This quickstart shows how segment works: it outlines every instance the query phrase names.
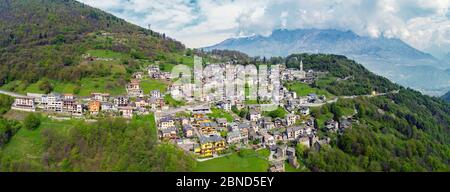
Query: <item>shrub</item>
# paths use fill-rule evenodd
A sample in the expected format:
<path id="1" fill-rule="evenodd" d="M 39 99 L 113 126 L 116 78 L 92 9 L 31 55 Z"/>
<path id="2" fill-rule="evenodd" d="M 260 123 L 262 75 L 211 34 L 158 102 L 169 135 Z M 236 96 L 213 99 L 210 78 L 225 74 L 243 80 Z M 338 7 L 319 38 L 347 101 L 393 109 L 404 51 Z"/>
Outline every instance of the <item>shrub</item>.
<path id="1" fill-rule="evenodd" d="M 37 115 L 33 113 L 28 114 L 24 121 L 24 126 L 26 129 L 33 130 L 37 129 L 40 125 L 41 124 L 40 115 Z"/>

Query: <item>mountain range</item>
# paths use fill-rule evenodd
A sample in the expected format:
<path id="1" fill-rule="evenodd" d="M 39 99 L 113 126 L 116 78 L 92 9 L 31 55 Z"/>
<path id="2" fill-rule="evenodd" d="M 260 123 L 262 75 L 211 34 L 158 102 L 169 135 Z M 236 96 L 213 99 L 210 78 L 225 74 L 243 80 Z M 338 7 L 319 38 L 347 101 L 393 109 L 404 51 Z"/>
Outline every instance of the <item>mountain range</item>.
<path id="1" fill-rule="evenodd" d="M 344 31 L 332 29 L 303 29 L 289 30 L 281 29 L 273 31 L 270 36 L 264 36 L 258 35 L 247 37 L 228 39 L 222 42 L 212 46 L 203 48 L 207 51 L 218 49 L 234 50 L 246 53 L 251 56 L 269 57 L 276 56 L 285 56 L 295 53 L 326 53 L 344 55 L 357 61 L 373 72 L 386 77 L 393 81 L 402 85 L 416 89 L 430 95 L 441 95 L 450 90 L 450 75 L 447 70 L 450 69 L 450 62 L 446 59 L 438 59 L 429 54 L 425 53 L 414 48 L 399 39 L 381 37 L 375 38 L 358 35 L 351 31 Z"/>

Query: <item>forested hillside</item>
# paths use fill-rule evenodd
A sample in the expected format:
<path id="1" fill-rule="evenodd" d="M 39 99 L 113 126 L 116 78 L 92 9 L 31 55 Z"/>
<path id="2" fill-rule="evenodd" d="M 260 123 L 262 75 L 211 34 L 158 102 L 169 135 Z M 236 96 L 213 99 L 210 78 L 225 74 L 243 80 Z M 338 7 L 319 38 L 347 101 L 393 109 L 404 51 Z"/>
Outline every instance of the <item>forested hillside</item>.
<path id="1" fill-rule="evenodd" d="M 305 70 L 312 69 L 316 71 L 323 71 L 328 73 L 325 77 L 320 79 L 313 84 L 318 88 L 324 89 L 335 95 L 361 95 L 370 94 L 374 91 L 380 93 L 384 93 L 396 90 L 400 88 L 400 86 L 393 83 L 383 77 L 374 74 L 366 69 L 361 65 L 352 60 L 348 59 L 344 56 L 337 55 L 317 54 L 309 55 L 311 54 L 294 54 L 285 58 L 284 61 L 287 67 L 292 68 L 299 68 L 300 61 L 303 61 Z"/>
<path id="2" fill-rule="evenodd" d="M 129 55 L 130 58 L 123 59 L 123 63 L 128 68 L 136 67 L 135 59 L 150 60 L 157 59 L 161 60 L 170 59 L 169 54 L 175 54 L 184 52 L 184 45 L 161 34 L 136 26 L 103 11 L 85 5 L 73 0 L 2 0 L 0 4 L 0 86 L 15 80 L 20 80 L 26 85 L 33 83 L 44 77 L 61 81 L 77 82 L 83 78 L 97 75 L 98 71 L 109 69 L 105 68 L 88 69 L 79 66 L 83 54 L 90 50 L 110 50 Z"/>
<path id="3" fill-rule="evenodd" d="M 334 138 L 330 146 L 325 146 L 318 150 L 311 150 L 298 146 L 297 151 L 301 154 L 302 160 L 312 171 L 450 171 L 448 162 L 450 149 L 449 144 L 450 106 L 437 99 L 426 97 L 415 91 L 408 89 L 403 89 L 397 94 L 390 94 L 386 96 L 352 100 L 342 100 L 337 103 L 313 110 L 313 115 L 319 119 L 323 116 L 329 116 L 337 118 L 341 114 L 343 109 L 357 109 L 357 114 L 352 129 L 346 130 L 342 136 L 325 133 Z"/>
<path id="4" fill-rule="evenodd" d="M 156 134 L 156 127 L 150 122 L 151 116 L 138 117 L 128 122 L 122 119 L 105 119 L 95 123 L 87 123 L 77 120 L 58 122 L 38 115 L 38 126 L 31 129 L 26 126 L 28 119 L 21 123 L 10 120 L 6 120 L 0 117 L 0 134 L 5 136 L 0 138 L 0 171 L 7 171 L 120 171 L 124 172 L 143 171 L 191 171 L 196 163 L 193 157 L 182 150 L 171 144 L 157 143 Z M 5 133 L 15 134 L 12 140 L 3 143 L 3 139 L 9 134 Z"/>

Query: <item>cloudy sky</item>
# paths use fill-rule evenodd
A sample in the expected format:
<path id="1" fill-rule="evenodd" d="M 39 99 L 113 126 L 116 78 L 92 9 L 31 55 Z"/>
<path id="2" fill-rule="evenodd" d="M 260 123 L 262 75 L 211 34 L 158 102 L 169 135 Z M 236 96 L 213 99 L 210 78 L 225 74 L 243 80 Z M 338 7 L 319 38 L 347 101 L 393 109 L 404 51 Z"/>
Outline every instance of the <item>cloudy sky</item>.
<path id="1" fill-rule="evenodd" d="M 258 35 L 270 35 L 272 30 L 282 28 L 286 29 L 309 28 L 329 28 L 347 30 L 351 30 L 360 35 L 376 37 L 382 36 L 399 38 L 416 48 L 439 56 L 450 51 L 450 0 L 78 0 L 84 3 L 107 11 L 138 25 L 146 27 L 150 24 L 153 30 L 165 33 L 184 43 L 189 47 L 197 48 L 212 45 L 231 37 Z"/>

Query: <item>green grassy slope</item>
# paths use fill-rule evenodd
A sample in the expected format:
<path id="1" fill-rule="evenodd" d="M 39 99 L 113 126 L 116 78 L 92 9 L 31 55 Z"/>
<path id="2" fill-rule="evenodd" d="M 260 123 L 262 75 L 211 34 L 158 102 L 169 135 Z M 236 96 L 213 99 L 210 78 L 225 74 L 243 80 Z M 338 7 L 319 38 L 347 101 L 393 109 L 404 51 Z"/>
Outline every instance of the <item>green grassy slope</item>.
<path id="1" fill-rule="evenodd" d="M 267 159 L 268 157 L 268 150 L 265 149 L 257 152 L 250 150 L 244 150 L 245 152 L 236 153 L 226 156 L 202 162 L 197 163 L 197 165 L 193 171 L 200 172 L 266 172 L 269 167 L 269 163 Z"/>

